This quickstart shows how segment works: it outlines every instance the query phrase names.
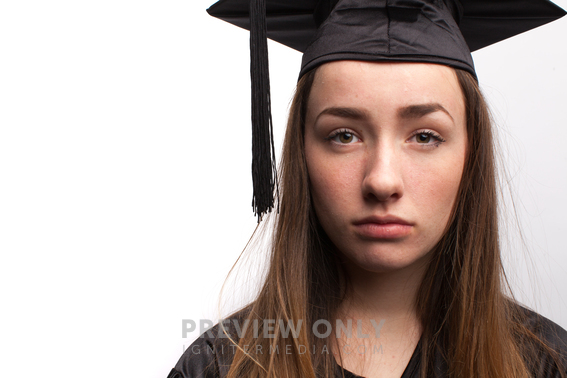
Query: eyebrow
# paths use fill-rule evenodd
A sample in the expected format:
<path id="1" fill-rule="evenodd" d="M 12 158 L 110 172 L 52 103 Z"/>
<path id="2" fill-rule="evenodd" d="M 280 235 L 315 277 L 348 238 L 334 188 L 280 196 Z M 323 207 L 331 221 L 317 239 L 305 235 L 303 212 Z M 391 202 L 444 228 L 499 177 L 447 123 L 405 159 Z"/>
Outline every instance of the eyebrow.
<path id="1" fill-rule="evenodd" d="M 441 111 L 445 113 L 454 121 L 452 116 L 445 107 L 438 103 L 430 103 L 426 104 L 412 105 L 404 107 L 398 110 L 398 117 L 404 119 L 417 119 L 438 111 Z"/>
<path id="2" fill-rule="evenodd" d="M 438 103 L 429 103 L 425 104 L 419 104 L 406 106 L 398 110 L 398 117 L 404 119 L 417 119 L 438 111 L 441 111 L 445 113 L 454 121 L 452 116 L 445 107 Z M 369 117 L 367 112 L 361 109 L 346 107 L 330 107 L 325 109 L 317 116 L 316 121 L 323 115 L 330 115 L 343 118 L 357 120 L 365 119 Z"/>
<path id="3" fill-rule="evenodd" d="M 316 118 L 315 122 L 323 115 L 330 115 L 338 117 L 356 120 L 366 119 L 369 115 L 363 110 L 355 108 L 343 107 L 330 107 L 323 110 Z"/>

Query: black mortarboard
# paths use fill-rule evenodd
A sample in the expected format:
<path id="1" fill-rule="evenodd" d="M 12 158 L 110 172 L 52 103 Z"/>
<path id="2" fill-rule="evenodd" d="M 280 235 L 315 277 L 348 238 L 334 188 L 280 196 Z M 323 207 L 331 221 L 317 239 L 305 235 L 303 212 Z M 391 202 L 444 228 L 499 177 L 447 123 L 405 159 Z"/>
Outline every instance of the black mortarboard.
<path id="1" fill-rule="evenodd" d="M 258 217 L 272 208 L 275 177 L 274 151 L 272 137 L 266 36 L 281 43 L 304 53 L 300 76 L 323 63 L 338 60 L 393 61 L 408 61 L 438 63 L 465 70 L 476 76 L 471 52 L 555 20 L 565 15 L 565 11 L 548 0 L 220 0 L 208 9 L 209 14 L 233 24 L 250 30 L 252 93 L 254 210 Z"/>

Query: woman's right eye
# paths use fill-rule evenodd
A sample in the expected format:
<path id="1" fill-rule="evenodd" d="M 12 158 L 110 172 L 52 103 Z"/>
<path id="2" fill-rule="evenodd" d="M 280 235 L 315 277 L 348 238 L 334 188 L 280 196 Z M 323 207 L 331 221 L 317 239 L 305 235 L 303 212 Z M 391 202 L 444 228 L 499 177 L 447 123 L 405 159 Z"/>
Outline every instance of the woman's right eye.
<path id="1" fill-rule="evenodd" d="M 360 140 L 355 134 L 348 130 L 338 130 L 330 135 L 330 136 L 325 139 L 327 139 L 339 144 L 350 144 L 358 142 Z"/>

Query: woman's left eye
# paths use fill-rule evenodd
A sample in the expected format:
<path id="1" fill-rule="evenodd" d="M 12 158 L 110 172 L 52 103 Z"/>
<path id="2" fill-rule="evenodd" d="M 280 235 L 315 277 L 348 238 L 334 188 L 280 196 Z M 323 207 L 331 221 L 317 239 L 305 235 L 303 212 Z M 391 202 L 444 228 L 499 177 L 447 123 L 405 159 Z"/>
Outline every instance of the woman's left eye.
<path id="1" fill-rule="evenodd" d="M 437 146 L 441 144 L 441 143 L 446 141 L 440 135 L 432 131 L 428 130 L 426 131 L 420 131 L 414 134 L 410 137 L 410 141 L 411 140 L 415 138 L 415 142 L 419 144 L 428 145 L 433 145 Z"/>
<path id="2" fill-rule="evenodd" d="M 327 139 L 339 144 L 351 144 L 359 141 L 360 139 L 353 133 L 347 130 L 340 130 L 336 132 L 335 132 L 325 139 Z"/>

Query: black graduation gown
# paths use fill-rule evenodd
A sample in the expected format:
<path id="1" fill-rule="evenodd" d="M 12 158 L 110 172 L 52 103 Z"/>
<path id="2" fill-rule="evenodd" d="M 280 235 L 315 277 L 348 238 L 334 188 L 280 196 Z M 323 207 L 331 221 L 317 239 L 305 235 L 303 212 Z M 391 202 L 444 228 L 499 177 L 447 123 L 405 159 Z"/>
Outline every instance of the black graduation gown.
<path id="1" fill-rule="evenodd" d="M 227 338 L 218 338 L 218 325 L 211 329 L 210 333 L 206 332 L 188 347 L 176 365 L 171 371 L 167 378 L 223 378 L 227 375 L 235 350 Z M 529 310 L 526 310 L 528 315 L 527 319 L 529 328 L 538 336 L 547 342 L 555 350 L 559 352 L 564 368 L 567 369 L 567 331 L 548 319 Z M 533 369 L 533 377 L 538 378 L 557 378 L 561 376 L 558 368 L 551 357 L 542 352 L 537 359 L 538 363 Z M 401 378 L 419 378 L 421 353 L 420 343 L 419 342 Z M 440 378 L 447 376 L 447 363 L 439 356 L 435 356 L 434 368 L 435 376 Z M 345 378 L 362 378 L 337 366 L 337 378 L 342 377 L 342 370 Z"/>

